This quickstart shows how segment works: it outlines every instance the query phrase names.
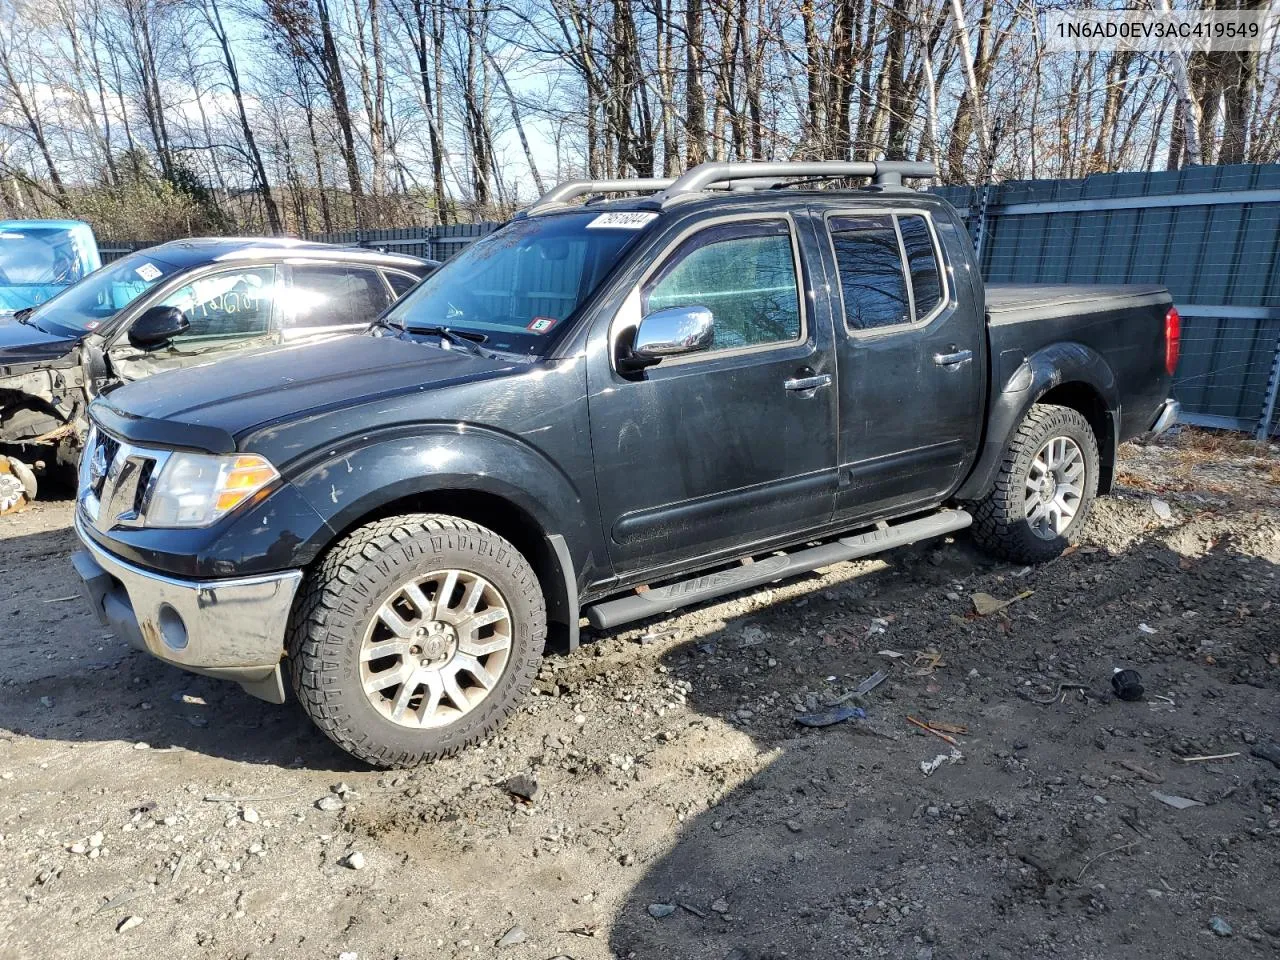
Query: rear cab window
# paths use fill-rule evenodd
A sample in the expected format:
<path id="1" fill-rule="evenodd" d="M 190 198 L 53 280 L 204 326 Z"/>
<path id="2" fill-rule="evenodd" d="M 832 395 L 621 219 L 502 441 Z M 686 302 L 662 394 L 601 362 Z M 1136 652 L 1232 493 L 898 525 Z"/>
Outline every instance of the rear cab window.
<path id="1" fill-rule="evenodd" d="M 855 333 L 875 332 L 930 321 L 946 301 L 946 286 L 935 232 L 928 216 L 918 212 L 871 212 L 854 214 L 834 213 L 825 218 L 837 269 L 846 328 Z"/>

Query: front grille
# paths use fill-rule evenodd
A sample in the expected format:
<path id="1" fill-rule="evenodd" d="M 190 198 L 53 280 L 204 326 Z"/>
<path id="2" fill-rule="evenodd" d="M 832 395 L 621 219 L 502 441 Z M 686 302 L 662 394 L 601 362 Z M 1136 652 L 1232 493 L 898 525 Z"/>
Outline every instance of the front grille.
<path id="1" fill-rule="evenodd" d="M 95 427 L 84 452 L 81 470 L 80 502 L 87 519 L 98 529 L 104 532 L 120 527 L 137 527 L 142 525 L 147 492 L 152 479 L 169 454 L 165 451 L 137 447 L 110 435 Z"/>

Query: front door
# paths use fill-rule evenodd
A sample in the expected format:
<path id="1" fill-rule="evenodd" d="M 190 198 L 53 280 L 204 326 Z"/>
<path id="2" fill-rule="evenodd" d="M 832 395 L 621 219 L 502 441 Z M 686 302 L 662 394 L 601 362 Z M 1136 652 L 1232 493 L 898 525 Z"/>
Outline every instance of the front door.
<path id="1" fill-rule="evenodd" d="M 127 338 L 128 326 L 121 330 L 107 351 L 111 370 L 126 383 L 170 369 L 212 361 L 255 347 L 272 344 L 278 336 L 274 319 L 279 292 L 277 268 L 271 265 L 256 265 L 219 270 L 201 275 L 153 302 L 148 302 L 137 312 L 159 305 L 178 307 L 185 313 L 190 323 L 189 329 L 163 346 L 145 350 L 132 345 Z"/>
<path id="2" fill-rule="evenodd" d="M 850 520 L 896 514 L 938 503 L 956 487 L 971 463 L 981 437 L 985 362 L 985 320 L 960 307 L 938 227 L 925 209 L 863 209 L 847 212 L 834 208 L 825 211 L 827 260 L 835 309 L 843 309 L 843 323 L 836 322 L 836 346 L 839 382 L 839 490 L 836 501 L 836 518 Z"/>
<path id="3" fill-rule="evenodd" d="M 691 559 L 748 552 L 752 545 L 824 524 L 831 517 L 834 489 L 836 407 L 827 298 L 815 304 L 801 264 L 818 240 L 810 225 L 780 213 L 707 222 L 675 235 L 611 323 L 595 330 L 595 342 L 608 337 L 609 348 L 592 349 L 588 375 L 591 436 L 602 522 L 615 572 L 622 577 L 643 569 L 655 573 Z M 618 372 L 617 357 L 645 315 L 661 309 L 694 305 L 708 308 L 714 316 L 714 340 L 705 351 L 665 360 L 636 376 Z"/>

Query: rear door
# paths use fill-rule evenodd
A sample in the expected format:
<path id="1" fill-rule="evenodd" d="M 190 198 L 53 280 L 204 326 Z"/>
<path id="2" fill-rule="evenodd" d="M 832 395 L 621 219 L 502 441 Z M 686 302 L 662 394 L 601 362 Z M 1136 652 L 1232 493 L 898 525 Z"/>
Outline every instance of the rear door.
<path id="1" fill-rule="evenodd" d="M 283 335 L 287 343 L 327 335 L 364 329 L 389 306 L 394 298 L 391 290 L 377 268 L 357 264 L 335 263 L 289 264 L 290 281 L 282 313 Z"/>
<path id="2" fill-rule="evenodd" d="M 839 489 L 836 499 L 836 517 L 843 520 L 885 515 L 939 502 L 959 485 L 980 439 L 984 376 L 984 320 L 958 301 L 954 276 L 933 218 L 925 208 L 844 208 L 833 206 L 823 211 L 830 287 L 837 316 L 836 347 L 839 382 Z"/>
<path id="3" fill-rule="evenodd" d="M 136 380 L 165 370 L 217 360 L 252 348 L 269 345 L 277 340 L 276 315 L 280 293 L 279 270 L 274 264 L 258 264 L 214 269 L 200 274 L 167 293 L 132 306 L 137 315 L 154 306 L 173 306 L 183 310 L 191 324 L 188 330 L 162 347 L 146 350 L 133 346 L 127 338 L 127 324 L 116 336 L 107 352 L 111 370 L 124 381 Z"/>
<path id="4" fill-rule="evenodd" d="M 615 572 L 655 571 L 693 559 L 731 552 L 828 522 L 833 507 L 835 406 L 830 320 L 825 302 L 816 310 L 804 262 L 815 254 L 816 237 L 810 225 L 781 212 L 706 221 L 676 233 L 667 241 L 612 323 L 598 328 L 589 368 L 591 438 L 602 522 Z M 709 350 L 667 359 L 638 376 L 623 375 L 617 368 L 618 341 L 629 343 L 636 324 L 649 312 L 691 304 L 709 308 L 715 317 L 715 338 Z M 797 390 L 802 377 L 817 385 Z"/>

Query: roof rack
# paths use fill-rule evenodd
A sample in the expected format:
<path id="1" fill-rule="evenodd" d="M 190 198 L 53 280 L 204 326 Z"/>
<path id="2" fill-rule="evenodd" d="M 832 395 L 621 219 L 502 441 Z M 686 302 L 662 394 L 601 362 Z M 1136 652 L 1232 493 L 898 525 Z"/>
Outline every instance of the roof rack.
<path id="1" fill-rule="evenodd" d="M 930 178 L 938 176 L 932 163 L 878 160 L 874 161 L 713 162 L 702 164 L 685 173 L 663 192 L 665 200 L 715 187 L 720 184 L 732 184 L 734 189 L 756 189 L 780 186 L 779 181 L 792 178 L 817 179 L 834 179 L 850 177 L 871 177 L 874 183 L 881 186 L 902 186 L 904 178 Z"/>
<path id="2" fill-rule="evenodd" d="M 604 193 L 655 192 L 667 189 L 677 182 L 675 178 L 637 178 L 631 179 L 571 180 L 557 185 L 548 191 L 526 210 L 526 214 L 550 207 L 560 205 L 581 196 Z"/>
<path id="3" fill-rule="evenodd" d="M 551 189 L 525 211 L 526 215 L 542 211 L 581 196 L 593 194 L 642 192 L 659 193 L 662 204 L 707 190 L 750 191 L 781 188 L 791 179 L 811 180 L 869 177 L 879 186 L 901 187 L 904 179 L 932 178 L 938 175 L 932 163 L 921 162 L 877 160 L 869 161 L 709 162 L 698 165 L 677 178 L 648 178 L 568 181 Z"/>

